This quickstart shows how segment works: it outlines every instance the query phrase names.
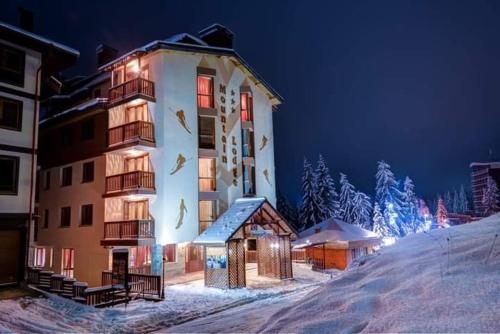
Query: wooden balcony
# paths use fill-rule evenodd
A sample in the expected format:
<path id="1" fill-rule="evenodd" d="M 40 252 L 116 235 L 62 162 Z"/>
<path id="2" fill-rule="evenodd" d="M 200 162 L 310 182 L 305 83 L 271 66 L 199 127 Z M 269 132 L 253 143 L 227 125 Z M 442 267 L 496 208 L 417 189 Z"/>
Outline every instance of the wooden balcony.
<path id="1" fill-rule="evenodd" d="M 104 197 L 120 196 L 132 194 L 155 194 L 155 176 L 153 172 L 141 171 L 134 171 L 106 177 L 105 192 Z"/>
<path id="2" fill-rule="evenodd" d="M 155 102 L 155 91 L 154 82 L 141 78 L 135 78 L 119 85 L 110 88 L 109 92 L 109 96 L 108 107 L 112 107 L 122 103 L 128 102 L 128 101 L 139 98 Z"/>
<path id="3" fill-rule="evenodd" d="M 104 237 L 101 241 L 101 246 L 123 246 L 146 245 L 150 245 L 154 244 L 154 220 L 150 219 L 144 219 L 142 220 L 131 220 L 107 222 L 104 223 Z"/>
<path id="4" fill-rule="evenodd" d="M 120 148 L 125 146 L 136 145 L 141 145 L 155 147 L 154 125 L 153 123 L 144 121 L 137 121 L 125 124 L 115 127 L 108 129 L 108 147 L 113 148 Z"/>

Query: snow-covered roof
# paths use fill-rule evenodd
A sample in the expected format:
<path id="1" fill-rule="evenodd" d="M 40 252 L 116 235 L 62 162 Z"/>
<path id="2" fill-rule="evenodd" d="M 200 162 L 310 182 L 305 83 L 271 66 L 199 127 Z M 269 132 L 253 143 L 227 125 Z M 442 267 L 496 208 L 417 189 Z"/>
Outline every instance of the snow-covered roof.
<path id="1" fill-rule="evenodd" d="M 81 54 L 76 50 L 72 48 L 51 40 L 47 38 L 37 35 L 33 33 L 12 25 L 8 24 L 4 22 L 0 22 L 0 27 L 14 31 L 19 34 L 29 38 L 34 39 L 44 44 L 46 44 L 65 52 L 72 54 L 77 57 Z"/>
<path id="2" fill-rule="evenodd" d="M 470 168 L 475 167 L 484 166 L 488 166 L 494 168 L 500 168 L 500 162 L 473 162 L 470 164 Z"/>
<path id="3" fill-rule="evenodd" d="M 208 46 L 208 44 L 199 38 L 187 33 L 181 33 L 174 35 L 164 40 L 168 42 L 178 43 L 182 43 L 182 42 L 187 40 L 191 40 L 199 45 Z"/>
<path id="4" fill-rule="evenodd" d="M 88 109 L 89 108 L 99 104 L 103 104 L 107 103 L 108 99 L 106 98 L 94 98 L 67 109 L 52 116 L 46 118 L 40 121 L 39 124 L 41 125 L 47 122 L 65 115 L 72 112 L 77 111 L 83 111 Z"/>
<path id="5" fill-rule="evenodd" d="M 195 244 L 214 245 L 224 245 L 238 229 L 266 202 L 266 198 L 242 198 L 236 200 L 218 219 L 193 241 Z"/>
<path id="6" fill-rule="evenodd" d="M 371 231 L 362 228 L 356 225 L 350 224 L 347 223 L 335 218 L 330 218 L 305 230 L 299 234 L 299 239 L 293 243 L 294 247 L 299 248 L 327 243 L 338 244 L 344 244 L 347 248 L 351 242 L 352 243 L 363 241 L 374 242 L 378 242 L 379 240 L 378 236 Z"/>

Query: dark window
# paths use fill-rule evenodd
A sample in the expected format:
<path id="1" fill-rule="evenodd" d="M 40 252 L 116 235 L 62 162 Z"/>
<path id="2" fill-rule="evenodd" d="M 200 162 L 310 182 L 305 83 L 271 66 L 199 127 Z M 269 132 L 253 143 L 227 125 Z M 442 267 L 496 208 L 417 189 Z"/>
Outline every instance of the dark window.
<path id="1" fill-rule="evenodd" d="M 91 204 L 85 204 L 87 205 L 82 205 L 81 210 L 81 225 L 84 226 L 88 226 L 92 225 L 93 217 L 93 205 Z"/>
<path id="2" fill-rule="evenodd" d="M 61 219 L 60 226 L 63 227 L 69 227 L 71 224 L 71 207 L 65 207 L 61 208 Z"/>
<path id="3" fill-rule="evenodd" d="M 2 97 L 0 97 L 0 128 L 3 128 L 11 130 L 22 131 L 22 107 L 23 105 L 21 101 L 14 100 Z"/>
<path id="4" fill-rule="evenodd" d="M 242 132 L 242 156 L 245 157 L 254 157 L 254 132 L 249 129 L 243 129 Z"/>
<path id="5" fill-rule="evenodd" d="M 175 244 L 168 244 L 164 246 L 164 256 L 165 262 L 169 263 L 177 261 L 176 256 L 177 249 L 176 248 L 177 245 Z"/>
<path id="6" fill-rule="evenodd" d="M 257 246 L 256 239 L 249 239 L 245 240 L 247 241 L 247 250 L 250 251 L 255 251 L 257 250 Z"/>
<path id="7" fill-rule="evenodd" d="M 243 165 L 243 195 L 246 196 L 253 196 L 256 194 L 255 185 L 255 166 Z"/>
<path id="8" fill-rule="evenodd" d="M 199 148 L 208 149 L 215 149 L 215 118 L 203 116 L 198 116 L 199 130 Z"/>
<path id="9" fill-rule="evenodd" d="M 5 195 L 17 195 L 18 189 L 19 163 L 19 157 L 8 156 L 0 155 L 0 194 Z"/>
<path id="10" fill-rule="evenodd" d="M 94 161 L 90 161 L 90 162 L 83 163 L 82 172 L 82 183 L 92 182 L 94 179 Z"/>
<path id="11" fill-rule="evenodd" d="M 70 127 L 66 127 L 61 130 L 61 143 L 63 147 L 68 147 L 72 145 L 73 141 L 73 131 Z"/>
<path id="12" fill-rule="evenodd" d="M 23 51 L 9 47 L 0 43 L 0 81 L 10 84 L 23 87 L 24 85 L 25 56 L 25 54 Z"/>
<path id="13" fill-rule="evenodd" d="M 50 171 L 46 171 L 45 174 L 44 183 L 44 187 L 43 185 L 44 190 L 46 190 L 50 189 L 51 179 L 51 173 Z"/>
<path id="14" fill-rule="evenodd" d="M 70 186 L 72 183 L 72 168 L 73 167 L 70 166 L 62 168 L 61 185 L 62 186 Z"/>
<path id="15" fill-rule="evenodd" d="M 49 224 L 49 211 L 50 210 L 46 209 L 44 211 L 44 221 L 43 226 L 44 228 L 48 228 Z"/>
<path id="16" fill-rule="evenodd" d="M 95 133 L 94 128 L 94 120 L 92 119 L 90 119 L 83 122 L 81 128 L 81 139 L 82 141 L 95 139 L 94 138 Z"/>

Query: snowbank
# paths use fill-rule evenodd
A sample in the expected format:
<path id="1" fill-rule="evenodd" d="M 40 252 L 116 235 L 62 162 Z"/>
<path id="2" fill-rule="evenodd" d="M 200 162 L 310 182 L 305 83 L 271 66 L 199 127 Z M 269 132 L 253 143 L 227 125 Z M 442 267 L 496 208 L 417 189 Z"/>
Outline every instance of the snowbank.
<path id="1" fill-rule="evenodd" d="M 301 300 L 279 311 L 257 331 L 276 332 L 324 333 L 343 332 L 500 332 L 500 238 L 493 244 L 496 235 L 500 235 L 500 214 L 478 222 L 406 237 L 394 245 L 366 258 L 362 264 L 312 292 Z"/>

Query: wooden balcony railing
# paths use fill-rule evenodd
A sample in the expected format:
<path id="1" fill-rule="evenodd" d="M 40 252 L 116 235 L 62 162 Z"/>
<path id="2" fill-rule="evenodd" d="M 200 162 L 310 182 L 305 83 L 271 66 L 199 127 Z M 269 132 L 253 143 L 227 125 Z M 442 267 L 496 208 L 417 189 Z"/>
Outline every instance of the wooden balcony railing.
<path id="1" fill-rule="evenodd" d="M 133 140 L 140 140 L 155 143 L 154 132 L 154 124 L 150 122 L 140 121 L 136 121 L 129 123 L 125 124 L 115 127 L 108 129 L 108 146 L 125 143 L 125 142 Z"/>
<path id="2" fill-rule="evenodd" d="M 116 240 L 125 239 L 129 240 L 134 239 L 143 239 L 154 238 L 154 220 L 150 219 L 144 220 L 130 220 L 122 221 L 104 222 L 104 240 L 108 240 L 111 239 Z"/>
<path id="3" fill-rule="evenodd" d="M 135 96 L 148 98 L 154 100 L 155 96 L 154 82 L 141 78 L 136 78 L 110 88 L 109 93 L 109 104 L 115 104 L 124 100 L 134 98 Z"/>
<path id="4" fill-rule="evenodd" d="M 114 175 L 106 177 L 106 184 L 105 189 L 106 193 L 114 192 L 127 191 L 141 189 L 155 190 L 155 178 L 153 172 L 139 171 L 134 171 L 121 174 Z"/>

